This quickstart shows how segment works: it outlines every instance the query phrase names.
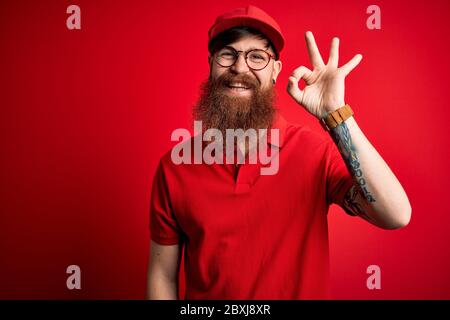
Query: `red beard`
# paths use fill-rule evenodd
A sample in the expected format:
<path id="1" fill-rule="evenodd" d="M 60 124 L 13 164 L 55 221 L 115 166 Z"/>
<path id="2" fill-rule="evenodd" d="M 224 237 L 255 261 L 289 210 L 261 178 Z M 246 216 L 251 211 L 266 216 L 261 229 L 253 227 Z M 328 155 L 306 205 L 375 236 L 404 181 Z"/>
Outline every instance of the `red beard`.
<path id="1" fill-rule="evenodd" d="M 202 84 L 201 89 L 200 97 L 194 108 L 193 113 L 194 120 L 201 120 L 203 123 L 203 130 L 214 128 L 220 130 L 225 137 L 225 129 L 243 129 L 244 131 L 251 128 L 257 130 L 259 129 L 270 128 L 275 114 L 276 108 L 274 107 L 275 95 L 275 91 L 273 86 L 261 91 L 259 82 L 255 79 L 245 74 L 234 75 L 228 72 L 214 80 L 210 78 Z M 231 96 L 226 93 L 229 89 L 228 85 L 234 81 L 242 83 L 252 91 L 251 95 L 246 97 Z"/>

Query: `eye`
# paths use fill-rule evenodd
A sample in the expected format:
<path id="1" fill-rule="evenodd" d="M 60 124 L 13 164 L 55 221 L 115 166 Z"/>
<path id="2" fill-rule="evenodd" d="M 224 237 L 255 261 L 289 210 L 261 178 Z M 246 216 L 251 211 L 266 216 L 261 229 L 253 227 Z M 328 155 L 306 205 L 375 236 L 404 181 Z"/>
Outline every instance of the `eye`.
<path id="1" fill-rule="evenodd" d="M 227 58 L 231 58 L 235 56 L 234 52 L 230 50 L 223 50 L 219 52 L 219 57 Z"/>
<path id="2" fill-rule="evenodd" d="M 251 57 L 257 59 L 263 59 L 263 57 L 261 55 L 257 54 L 252 54 Z"/>
<path id="3" fill-rule="evenodd" d="M 250 59 L 254 61 L 264 61 L 266 58 L 263 54 L 255 52 L 252 52 L 249 56 Z"/>

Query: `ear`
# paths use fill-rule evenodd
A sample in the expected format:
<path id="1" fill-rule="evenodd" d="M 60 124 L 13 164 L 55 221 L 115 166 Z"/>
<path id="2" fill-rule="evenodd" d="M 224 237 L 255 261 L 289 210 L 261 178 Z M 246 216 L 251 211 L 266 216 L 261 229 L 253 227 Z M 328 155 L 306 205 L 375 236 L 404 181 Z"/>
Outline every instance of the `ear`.
<path id="1" fill-rule="evenodd" d="M 279 60 L 277 60 L 274 62 L 272 74 L 272 79 L 275 80 L 276 80 L 278 76 L 282 69 L 282 62 Z"/>

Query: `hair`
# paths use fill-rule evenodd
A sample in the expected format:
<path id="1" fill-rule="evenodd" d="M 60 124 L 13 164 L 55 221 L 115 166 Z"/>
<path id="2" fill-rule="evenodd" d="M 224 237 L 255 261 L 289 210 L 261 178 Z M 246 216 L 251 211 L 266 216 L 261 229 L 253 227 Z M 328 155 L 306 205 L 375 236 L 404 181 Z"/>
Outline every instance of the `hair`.
<path id="1" fill-rule="evenodd" d="M 247 36 L 253 36 L 266 41 L 266 46 L 272 49 L 275 54 L 276 60 L 280 59 L 279 58 L 278 53 L 275 48 L 272 42 L 268 39 L 266 35 L 255 29 L 248 27 L 243 26 L 239 26 L 228 29 L 222 32 L 212 39 L 208 44 L 208 50 L 210 53 L 212 55 L 219 50 L 226 46 L 230 44 L 238 41 L 243 38 Z"/>

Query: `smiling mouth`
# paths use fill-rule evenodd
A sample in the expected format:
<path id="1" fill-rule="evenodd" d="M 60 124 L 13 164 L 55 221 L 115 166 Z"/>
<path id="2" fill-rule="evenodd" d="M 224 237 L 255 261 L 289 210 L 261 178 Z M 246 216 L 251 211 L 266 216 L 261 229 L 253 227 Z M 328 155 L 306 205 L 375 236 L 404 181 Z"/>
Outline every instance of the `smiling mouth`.
<path id="1" fill-rule="evenodd" d="M 241 91 L 245 91 L 251 89 L 251 87 L 244 85 L 246 84 L 240 83 L 231 83 L 226 85 L 228 88 L 234 91 L 240 92 Z"/>

